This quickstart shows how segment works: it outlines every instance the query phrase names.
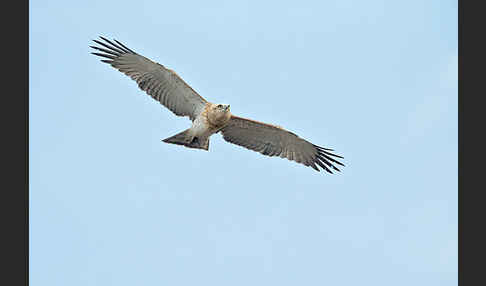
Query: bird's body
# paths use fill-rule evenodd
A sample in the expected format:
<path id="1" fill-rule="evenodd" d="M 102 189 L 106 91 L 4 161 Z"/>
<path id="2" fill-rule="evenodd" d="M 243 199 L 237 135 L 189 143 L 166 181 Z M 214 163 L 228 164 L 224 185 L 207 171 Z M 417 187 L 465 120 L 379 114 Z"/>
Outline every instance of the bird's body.
<path id="1" fill-rule="evenodd" d="M 182 145 L 191 148 L 196 148 L 208 151 L 209 149 L 209 140 L 210 136 L 220 131 L 224 127 L 226 126 L 231 118 L 231 113 L 229 109 L 229 105 L 215 104 L 208 102 L 205 107 L 197 116 L 193 122 L 191 127 L 185 131 L 163 140 L 164 142 Z"/>
<path id="2" fill-rule="evenodd" d="M 317 146 L 280 127 L 232 115 L 230 111 L 229 105 L 210 103 L 203 98 L 186 83 L 173 71 L 136 53 L 118 41 L 112 42 L 100 36 L 105 42 L 93 40 L 103 47 L 90 46 L 90 47 L 103 53 L 96 52 L 91 53 L 108 59 L 101 60 L 119 70 L 136 81 L 139 87 L 178 116 L 188 116 L 192 122 L 192 126 L 186 130 L 163 140 L 165 142 L 209 151 L 209 139 L 213 134 L 221 132 L 226 141 L 269 156 L 278 156 L 292 160 L 319 171 L 318 165 L 328 172 L 333 173 L 330 169 L 339 170 L 334 164 L 345 166 L 334 158 L 344 158 L 329 152 L 334 150 Z"/>

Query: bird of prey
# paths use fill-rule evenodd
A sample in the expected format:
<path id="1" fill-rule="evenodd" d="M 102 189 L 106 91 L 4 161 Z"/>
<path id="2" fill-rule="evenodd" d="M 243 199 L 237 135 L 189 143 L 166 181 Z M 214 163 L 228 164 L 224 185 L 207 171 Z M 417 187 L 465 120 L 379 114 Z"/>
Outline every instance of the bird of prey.
<path id="1" fill-rule="evenodd" d="M 335 165 L 345 166 L 334 158 L 344 158 L 341 156 L 331 153 L 332 149 L 325 148 L 315 145 L 280 127 L 232 115 L 228 104 L 214 104 L 204 99 L 172 70 L 133 51 L 117 40 L 111 41 L 103 37 L 99 37 L 102 41 L 92 40 L 100 46 L 89 46 L 98 51 L 91 54 L 105 58 L 101 60 L 128 76 L 138 84 L 139 88 L 166 107 L 176 115 L 189 117 L 192 122 L 192 126 L 186 130 L 163 140 L 165 142 L 208 151 L 210 136 L 221 131 L 224 140 L 268 156 L 277 156 L 288 159 L 312 168 L 319 172 L 318 166 L 331 174 L 333 170 L 340 171 Z"/>

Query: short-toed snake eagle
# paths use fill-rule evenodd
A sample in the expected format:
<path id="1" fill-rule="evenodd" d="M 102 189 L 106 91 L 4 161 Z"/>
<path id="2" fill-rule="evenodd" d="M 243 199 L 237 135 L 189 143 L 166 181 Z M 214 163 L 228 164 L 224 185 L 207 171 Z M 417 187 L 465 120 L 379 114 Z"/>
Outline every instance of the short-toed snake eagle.
<path id="1" fill-rule="evenodd" d="M 330 152 L 334 150 L 315 145 L 280 127 L 232 115 L 230 111 L 230 105 L 214 104 L 205 100 L 173 71 L 133 51 L 118 41 L 111 42 L 104 37 L 100 37 L 103 41 L 93 40 L 101 46 L 89 46 L 98 51 L 91 54 L 106 58 L 102 60 L 136 81 L 139 87 L 178 116 L 188 116 L 192 122 L 192 127 L 162 141 L 203 150 L 209 150 L 209 137 L 213 134 L 221 132 L 226 141 L 269 156 L 277 156 L 291 160 L 319 171 L 318 165 L 331 174 L 331 169 L 339 171 L 335 164 L 345 166 L 334 158 L 344 158 Z"/>

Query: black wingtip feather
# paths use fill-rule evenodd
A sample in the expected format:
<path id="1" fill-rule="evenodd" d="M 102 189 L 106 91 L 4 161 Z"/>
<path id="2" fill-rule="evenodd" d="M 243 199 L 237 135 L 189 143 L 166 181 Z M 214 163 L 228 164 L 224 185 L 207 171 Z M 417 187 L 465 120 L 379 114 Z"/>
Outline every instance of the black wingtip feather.
<path id="1" fill-rule="evenodd" d="M 105 49 L 94 46 L 89 46 L 92 48 L 96 50 L 111 54 L 115 56 L 119 56 L 119 54 L 110 50 Z"/>
<path id="2" fill-rule="evenodd" d="M 345 159 L 343 158 L 345 157 L 338 155 L 328 152 L 324 151 L 321 153 L 331 156 L 336 157 L 341 159 Z"/>
<path id="3" fill-rule="evenodd" d="M 328 156 L 328 154 L 324 153 L 319 153 L 318 152 L 319 156 L 321 156 L 330 161 L 340 165 L 343 166 L 344 166 L 344 164 Z"/>
<path id="4" fill-rule="evenodd" d="M 131 53 L 126 49 L 124 48 L 119 45 L 112 42 L 111 42 L 114 46 L 122 50 L 126 53 Z M 113 41 L 115 41 L 116 43 L 120 43 L 119 42 L 113 39 Z"/>
<path id="5" fill-rule="evenodd" d="M 342 171 L 333 164 L 334 163 L 341 166 L 345 166 L 344 164 L 331 157 L 331 156 L 343 159 L 345 157 L 331 153 L 330 152 L 330 151 L 334 151 L 333 149 L 325 148 L 313 144 L 313 145 L 316 149 L 315 162 L 316 163 L 329 173 L 333 174 L 333 172 L 329 169 L 332 169 L 336 171 L 341 172 Z"/>
<path id="6" fill-rule="evenodd" d="M 327 167 L 326 167 L 318 158 L 315 162 L 325 170 L 329 173 L 333 174 L 333 172 Z"/>
<path id="7" fill-rule="evenodd" d="M 122 52 L 119 53 L 124 54 L 122 53 L 127 53 L 127 51 L 126 51 L 122 48 L 116 44 L 105 38 L 101 36 L 99 37 L 102 39 L 113 46 L 112 49 L 113 47 L 116 48 Z"/>
<path id="8" fill-rule="evenodd" d="M 342 156 L 331 153 L 330 152 L 329 150 L 330 150 L 334 151 L 332 149 L 327 149 L 317 146 L 316 148 L 318 151 L 320 153 L 332 156 L 343 159 L 345 157 L 342 157 Z"/>
<path id="9" fill-rule="evenodd" d="M 123 44 L 120 42 L 116 40 L 113 40 L 124 48 L 129 52 L 135 54 L 137 53 L 127 47 Z"/>
<path id="10" fill-rule="evenodd" d="M 110 59 L 111 60 L 100 60 L 106 63 L 112 64 L 115 59 L 125 54 L 136 54 L 135 52 L 127 47 L 119 41 L 115 40 L 116 44 L 102 36 L 98 36 L 102 41 L 95 39 L 91 40 L 102 47 L 92 45 L 88 47 L 103 53 L 91 52 L 91 54 L 102 57 Z"/>
<path id="11" fill-rule="evenodd" d="M 339 169 L 330 162 L 327 160 L 326 160 L 327 158 L 321 156 L 323 155 L 318 155 L 317 158 L 319 159 L 328 166 L 333 169 L 337 171 L 341 171 Z"/>
<path id="12" fill-rule="evenodd" d="M 115 56 L 110 55 L 94 52 L 90 53 L 94 55 L 96 55 L 102 57 L 108 58 L 110 59 L 114 59 L 117 57 Z"/>
<path id="13" fill-rule="evenodd" d="M 334 151 L 334 149 L 325 148 L 314 144 L 312 144 L 315 148 L 327 151 Z"/>
<path id="14" fill-rule="evenodd" d="M 115 52 L 119 54 L 120 55 L 126 53 L 125 51 L 121 50 L 114 45 L 109 41 L 107 40 L 102 37 L 100 37 L 112 45 L 113 46 L 111 46 L 107 44 L 97 40 L 92 40 L 95 42 Z"/>
<path id="15" fill-rule="evenodd" d="M 315 163 L 309 165 L 311 166 L 311 167 L 318 172 L 320 172 L 319 168 L 315 165 Z"/>

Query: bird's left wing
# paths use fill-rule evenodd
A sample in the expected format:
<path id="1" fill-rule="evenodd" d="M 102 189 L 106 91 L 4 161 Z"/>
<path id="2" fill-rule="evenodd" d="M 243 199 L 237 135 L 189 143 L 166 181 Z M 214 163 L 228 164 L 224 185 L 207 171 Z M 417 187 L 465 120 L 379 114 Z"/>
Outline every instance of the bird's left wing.
<path id="1" fill-rule="evenodd" d="M 204 108 L 207 102 L 174 72 L 164 66 L 136 53 L 118 41 L 114 40 L 116 43 L 111 42 L 103 37 L 99 37 L 106 42 L 93 40 L 102 47 L 90 46 L 90 47 L 101 52 L 94 52 L 91 54 L 106 58 L 101 61 L 109 64 L 137 82 L 138 86 L 153 98 L 157 100 L 175 114 L 179 116 L 189 116 L 191 120 L 194 120 Z"/>
<path id="2" fill-rule="evenodd" d="M 318 171 L 320 171 L 316 164 L 328 172 L 332 173 L 331 169 L 341 171 L 333 164 L 344 165 L 332 157 L 343 158 L 341 156 L 331 153 L 332 149 L 323 148 L 313 144 L 282 128 L 268 124 L 235 116 L 232 116 L 229 122 L 221 131 L 225 140 L 231 143 L 242 146 L 248 149 L 259 152 L 264 155 L 271 156 L 278 156 L 289 159 L 313 168 Z"/>

